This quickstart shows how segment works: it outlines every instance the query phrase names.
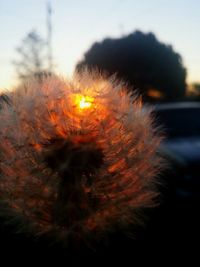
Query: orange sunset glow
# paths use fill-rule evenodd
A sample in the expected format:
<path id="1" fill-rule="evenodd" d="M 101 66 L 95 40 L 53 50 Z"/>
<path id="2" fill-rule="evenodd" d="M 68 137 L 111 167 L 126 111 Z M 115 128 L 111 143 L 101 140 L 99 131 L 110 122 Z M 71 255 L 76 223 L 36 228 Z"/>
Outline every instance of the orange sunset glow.
<path id="1" fill-rule="evenodd" d="M 93 98 L 89 96 L 76 95 L 76 97 L 75 102 L 77 106 L 81 109 L 87 109 L 91 108 L 94 101 L 94 98 Z"/>

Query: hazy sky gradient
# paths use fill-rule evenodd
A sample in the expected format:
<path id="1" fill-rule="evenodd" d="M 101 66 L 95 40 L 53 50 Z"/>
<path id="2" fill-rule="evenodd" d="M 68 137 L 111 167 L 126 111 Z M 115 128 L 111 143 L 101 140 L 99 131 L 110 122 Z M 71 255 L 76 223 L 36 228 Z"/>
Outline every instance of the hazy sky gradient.
<path id="1" fill-rule="evenodd" d="M 100 41 L 107 37 L 119 37 L 123 34 L 128 34 L 137 29 L 146 32 L 151 31 L 156 34 L 157 38 L 162 42 L 173 45 L 174 49 L 182 55 L 184 63 L 188 71 L 188 81 L 200 81 L 200 33 L 199 29 L 200 25 L 200 0 L 100 0 L 52 0 L 53 14 L 52 13 L 53 29 L 53 52 L 56 65 L 56 71 L 65 75 L 72 75 L 75 64 L 81 59 L 85 51 L 88 50 L 94 41 Z M 15 70 L 11 62 L 17 55 L 14 48 L 19 45 L 21 41 L 31 29 L 36 29 L 44 37 L 46 37 L 46 0 L 0 0 L 0 88 L 8 88 L 15 84 Z"/>

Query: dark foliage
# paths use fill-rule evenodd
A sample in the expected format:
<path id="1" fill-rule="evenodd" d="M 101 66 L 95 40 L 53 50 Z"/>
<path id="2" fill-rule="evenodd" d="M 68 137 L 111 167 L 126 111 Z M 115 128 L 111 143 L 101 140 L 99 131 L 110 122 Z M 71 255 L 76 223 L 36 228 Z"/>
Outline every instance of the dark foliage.
<path id="1" fill-rule="evenodd" d="M 90 49 L 85 53 L 84 58 L 76 67 L 79 72 L 84 67 L 92 68 L 95 67 L 109 74 L 117 73 L 118 77 L 123 79 L 131 85 L 133 89 L 137 89 L 143 96 L 144 100 L 152 101 L 155 97 L 165 101 L 174 101 L 183 98 L 185 94 L 186 85 L 185 81 L 186 77 L 186 70 L 183 65 L 181 56 L 173 50 L 172 46 L 164 44 L 158 41 L 153 33 L 147 33 L 147 34 L 137 31 L 129 35 L 118 39 L 108 38 L 99 43 L 98 42 L 94 43 Z"/>

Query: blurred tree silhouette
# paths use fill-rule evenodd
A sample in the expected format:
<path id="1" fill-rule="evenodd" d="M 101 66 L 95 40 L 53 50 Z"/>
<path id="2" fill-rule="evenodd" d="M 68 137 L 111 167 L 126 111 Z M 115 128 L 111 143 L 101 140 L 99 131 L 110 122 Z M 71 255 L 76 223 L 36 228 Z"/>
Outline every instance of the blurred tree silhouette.
<path id="1" fill-rule="evenodd" d="M 46 50 L 45 52 L 46 47 L 46 43 L 38 33 L 34 30 L 30 32 L 29 32 L 26 37 L 22 41 L 21 45 L 16 49 L 20 57 L 21 58 L 17 61 L 13 61 L 14 66 L 15 65 L 18 76 L 21 79 L 25 79 L 31 76 L 39 76 L 43 73 L 48 73 L 47 61 Z"/>
<path id="2" fill-rule="evenodd" d="M 192 86 L 195 94 L 199 97 L 200 97 L 200 83 L 193 83 Z"/>
<path id="3" fill-rule="evenodd" d="M 187 95 L 187 100 L 189 100 L 200 101 L 200 83 L 196 82 L 197 83 L 193 83 L 188 86 Z"/>
<path id="4" fill-rule="evenodd" d="M 147 101 L 157 100 L 164 101 L 173 101 L 178 100 L 185 96 L 186 86 L 186 70 L 183 65 L 181 56 L 173 50 L 172 45 L 166 45 L 158 41 L 153 33 L 148 33 L 146 34 L 136 30 L 135 32 L 127 36 L 117 39 L 113 39 L 109 38 L 105 39 L 100 43 L 94 43 L 90 49 L 86 52 L 82 61 L 77 64 L 76 68 L 79 72 L 85 65 L 89 68 L 97 67 L 99 69 L 104 71 L 109 74 L 113 74 L 116 73 L 118 77 L 123 79 L 129 83 L 132 87 L 132 89 L 136 89 L 143 95 L 143 99 Z"/>

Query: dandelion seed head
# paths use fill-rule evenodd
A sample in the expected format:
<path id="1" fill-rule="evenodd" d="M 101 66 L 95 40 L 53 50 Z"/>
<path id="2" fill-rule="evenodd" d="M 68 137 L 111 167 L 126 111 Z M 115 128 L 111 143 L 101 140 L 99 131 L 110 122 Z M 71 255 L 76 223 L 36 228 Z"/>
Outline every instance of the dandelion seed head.
<path id="1" fill-rule="evenodd" d="M 157 152 L 160 144 L 161 138 L 152 120 L 149 109 L 145 109 L 138 97 L 129 94 L 125 83 L 117 81 L 114 77 L 106 78 L 100 73 L 84 71 L 80 74 L 76 74 L 72 81 L 68 81 L 55 77 L 49 77 L 41 81 L 35 79 L 31 80 L 16 90 L 11 95 L 12 105 L 4 106 L 0 113 L 1 128 L 0 135 L 0 170 L 1 174 L 0 187 L 0 195 L 2 200 L 14 214 L 17 214 L 28 221 L 38 235 L 53 232 L 64 238 L 71 234 L 77 238 L 89 235 L 103 234 L 111 230 L 115 225 L 127 225 L 136 223 L 138 219 L 137 211 L 154 205 L 158 193 L 156 187 L 156 178 L 160 171 L 162 164 L 162 160 Z"/>

